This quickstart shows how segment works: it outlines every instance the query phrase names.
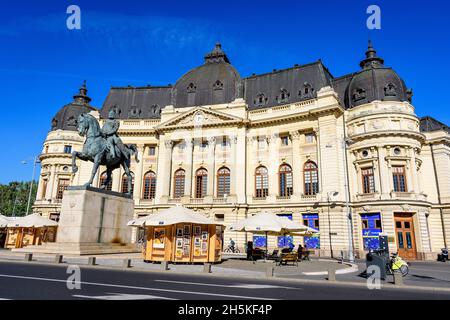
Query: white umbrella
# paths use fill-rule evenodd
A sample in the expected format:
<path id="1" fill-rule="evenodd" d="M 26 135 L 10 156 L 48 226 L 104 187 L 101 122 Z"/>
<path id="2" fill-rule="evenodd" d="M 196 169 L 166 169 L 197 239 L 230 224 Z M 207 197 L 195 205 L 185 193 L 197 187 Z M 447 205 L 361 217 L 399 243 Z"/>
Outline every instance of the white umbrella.
<path id="1" fill-rule="evenodd" d="M 192 210 L 191 210 L 179 205 L 174 207 L 164 210 L 156 214 L 152 214 L 146 217 L 141 218 L 129 221 L 128 225 L 133 226 L 166 226 L 173 225 L 181 223 L 188 223 L 208 225 L 224 225 L 221 223 L 219 223 L 208 218 L 203 215 Z"/>
<path id="2" fill-rule="evenodd" d="M 308 227 L 308 229 L 302 232 L 293 232 L 292 234 L 296 236 L 309 236 L 320 235 L 320 232 L 317 230 L 313 228 Z"/>
<path id="3" fill-rule="evenodd" d="M 5 228 L 3 227 L 7 227 L 7 224 L 11 221 L 8 217 L 1 215 L 0 216 L 0 227 Z"/>
<path id="4" fill-rule="evenodd" d="M 58 223 L 52 220 L 43 217 L 36 213 L 23 217 L 21 217 L 15 220 L 10 221 L 7 225 L 9 227 L 20 227 L 29 228 L 36 227 L 34 228 L 56 226 L 59 224 Z"/>
<path id="5" fill-rule="evenodd" d="M 291 220 L 286 217 L 281 217 L 271 213 L 264 212 L 255 215 L 246 219 L 239 221 L 233 224 L 228 227 L 230 231 L 244 232 L 261 233 L 265 233 L 266 237 L 266 254 L 267 256 L 268 246 L 267 235 L 284 235 L 293 233 L 298 232 L 304 232 L 308 230 L 308 227 L 302 224 L 297 223 Z"/>

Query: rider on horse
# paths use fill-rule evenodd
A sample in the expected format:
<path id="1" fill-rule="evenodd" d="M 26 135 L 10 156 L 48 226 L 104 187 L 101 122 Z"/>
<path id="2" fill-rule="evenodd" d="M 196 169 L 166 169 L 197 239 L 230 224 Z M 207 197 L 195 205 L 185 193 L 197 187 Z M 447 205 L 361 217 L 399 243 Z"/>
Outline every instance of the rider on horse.
<path id="1" fill-rule="evenodd" d="M 116 114 L 114 110 L 111 110 L 108 115 L 108 119 L 106 120 L 104 125 L 101 130 L 102 134 L 106 140 L 107 144 L 107 148 L 110 153 L 112 159 L 116 158 L 116 145 L 121 152 L 123 152 L 123 144 L 117 133 L 119 129 L 120 125 L 120 121 L 116 119 Z"/>

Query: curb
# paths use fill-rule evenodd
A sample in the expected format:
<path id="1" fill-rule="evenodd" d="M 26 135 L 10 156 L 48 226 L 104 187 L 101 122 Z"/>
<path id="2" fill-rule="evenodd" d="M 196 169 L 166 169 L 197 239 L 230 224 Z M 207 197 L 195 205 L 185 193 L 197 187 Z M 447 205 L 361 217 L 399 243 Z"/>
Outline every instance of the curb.
<path id="1" fill-rule="evenodd" d="M 326 280 L 298 279 L 292 278 L 284 278 L 276 276 L 272 278 L 264 278 L 265 281 L 272 282 L 293 282 L 301 284 L 315 284 L 325 286 L 333 285 L 331 286 L 357 287 L 364 288 L 369 290 L 366 283 L 353 282 L 347 281 L 334 281 L 331 283 Z M 381 284 L 381 288 L 378 290 L 392 290 L 415 291 L 430 292 L 437 293 L 441 292 L 450 293 L 450 288 L 413 286 L 409 285 L 397 286 L 393 284 L 387 283 L 385 284 Z M 258 281 L 262 279 L 249 276 L 230 274 L 231 275 L 221 274 L 220 275 L 214 274 L 214 265 L 213 267 L 213 272 L 208 274 L 204 273 L 194 273 L 174 271 L 171 273 L 175 275 L 194 276 L 210 278 L 234 279 L 239 280 L 245 279 Z M 168 271 L 143 269 L 138 267 L 125 268 L 121 267 L 101 265 L 92 266 L 87 264 L 80 264 L 79 266 L 86 269 L 104 269 L 114 271 L 127 271 L 143 273 L 154 273 L 167 275 Z M 58 264 L 43 261 L 45 262 L 36 261 L 26 262 L 22 260 L 5 259 L 0 259 L 0 262 L 25 264 L 44 265 L 56 267 L 66 267 L 68 263 Z"/>

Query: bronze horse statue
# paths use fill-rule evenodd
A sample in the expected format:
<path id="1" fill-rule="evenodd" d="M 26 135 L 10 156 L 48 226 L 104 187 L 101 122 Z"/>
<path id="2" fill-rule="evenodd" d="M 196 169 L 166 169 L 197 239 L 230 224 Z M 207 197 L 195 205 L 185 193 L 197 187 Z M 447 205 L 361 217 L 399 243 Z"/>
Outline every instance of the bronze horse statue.
<path id="1" fill-rule="evenodd" d="M 72 153 L 72 172 L 75 174 L 78 170 L 76 163 L 76 159 L 93 162 L 94 164 L 90 180 L 84 186 L 91 186 L 98 170 L 99 166 L 106 166 L 106 171 L 107 177 L 100 189 L 105 189 L 110 181 L 113 170 L 121 167 L 122 166 L 128 178 L 128 195 L 131 195 L 133 178 L 130 171 L 130 162 L 133 155 L 135 155 L 136 162 L 139 162 L 138 157 L 138 151 L 136 145 L 133 144 L 129 145 L 113 146 L 116 148 L 114 153 L 109 152 L 108 145 L 105 135 L 102 131 L 96 118 L 89 114 L 81 114 L 78 118 L 78 123 L 77 128 L 80 136 L 87 136 L 81 153 L 76 151 Z M 111 155 L 113 154 L 117 155 L 114 157 Z"/>

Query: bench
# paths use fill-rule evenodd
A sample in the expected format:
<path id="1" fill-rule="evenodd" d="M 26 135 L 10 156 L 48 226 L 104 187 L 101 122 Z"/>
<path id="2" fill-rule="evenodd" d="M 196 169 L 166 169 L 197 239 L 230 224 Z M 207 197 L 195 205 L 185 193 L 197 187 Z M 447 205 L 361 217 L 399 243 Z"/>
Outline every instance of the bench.
<path id="1" fill-rule="evenodd" d="M 280 266 L 284 264 L 285 265 L 289 264 L 287 263 L 292 263 L 292 265 L 297 266 L 298 266 L 298 254 L 296 253 L 282 253 L 280 257 L 278 258 L 277 265 Z"/>

